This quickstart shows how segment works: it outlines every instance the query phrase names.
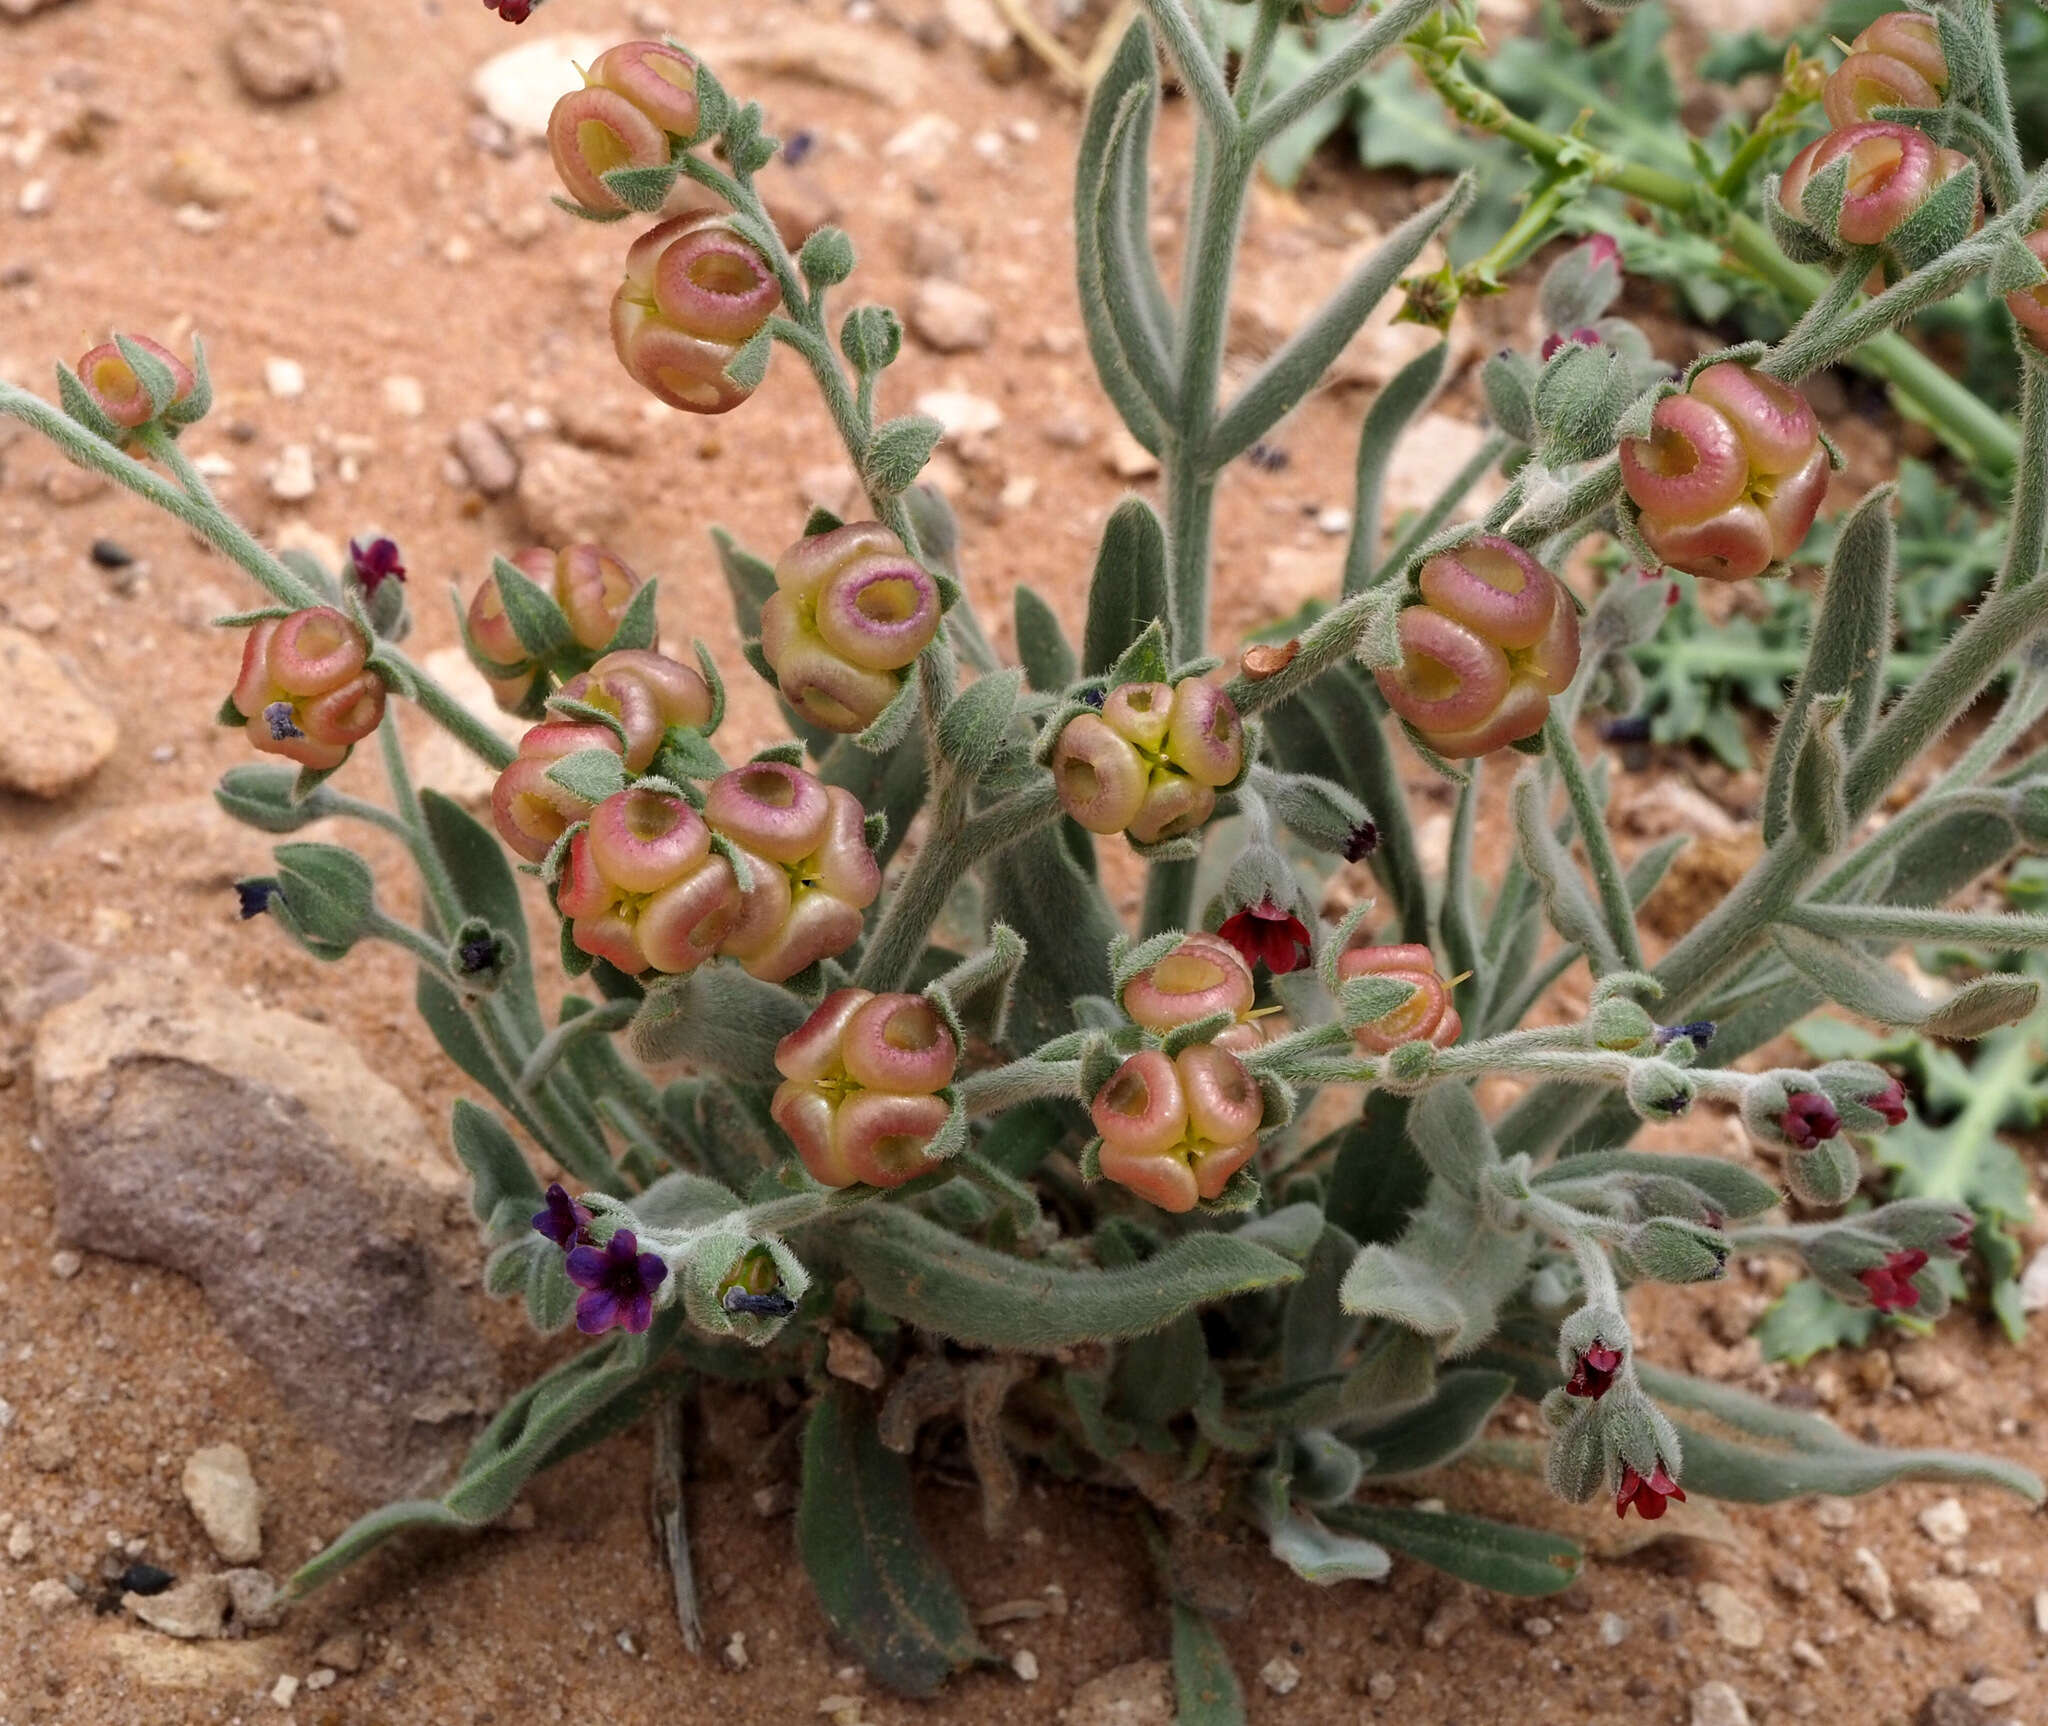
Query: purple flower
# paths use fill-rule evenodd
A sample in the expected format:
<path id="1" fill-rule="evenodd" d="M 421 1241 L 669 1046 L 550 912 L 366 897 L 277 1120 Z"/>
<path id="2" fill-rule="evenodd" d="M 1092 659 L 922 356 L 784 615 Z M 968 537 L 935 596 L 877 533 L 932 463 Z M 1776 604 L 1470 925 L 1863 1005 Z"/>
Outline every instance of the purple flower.
<path id="1" fill-rule="evenodd" d="M 1928 1264 L 1929 1254 L 1919 1249 L 1905 1249 L 1889 1253 L 1883 1265 L 1858 1272 L 1857 1276 L 1868 1292 L 1873 1306 L 1881 1313 L 1910 1309 L 1920 1304 L 1921 1294 L 1912 1279 Z"/>
<path id="2" fill-rule="evenodd" d="M 545 1195 L 545 1209 L 532 1218 L 532 1229 L 566 1251 L 587 1239 L 587 1228 L 592 1216 L 586 1208 L 574 1202 L 558 1181 L 550 1185 Z"/>
<path id="3" fill-rule="evenodd" d="M 1646 1479 L 1631 1465 L 1624 1464 L 1622 1481 L 1616 1499 L 1616 1517 L 1624 1518 L 1632 1504 L 1644 1521 L 1660 1520 L 1670 1501 L 1686 1502 L 1686 1494 L 1669 1475 L 1660 1457 Z"/>
<path id="4" fill-rule="evenodd" d="M 245 921 L 268 912 L 272 900 L 279 892 L 278 884 L 274 879 L 258 878 L 238 881 L 234 885 L 239 899 L 239 915 Z"/>
<path id="5" fill-rule="evenodd" d="M 358 581 L 366 596 L 373 596 L 385 580 L 394 579 L 403 584 L 407 572 L 398 547 L 389 537 L 377 537 L 365 545 L 353 539 L 349 542 L 349 557 Z"/>
<path id="6" fill-rule="evenodd" d="M 639 1252 L 635 1232 L 620 1228 L 603 1248 L 581 1244 L 568 1253 L 565 1268 L 570 1281 L 586 1291 L 577 1299 L 576 1325 L 584 1334 L 597 1335 L 619 1326 L 635 1334 L 647 1331 L 653 1316 L 653 1295 L 669 1274 L 665 1261 L 656 1254 Z"/>
<path id="7" fill-rule="evenodd" d="M 1673 1042 L 1682 1038 L 1689 1040 L 1699 1049 L 1703 1049 L 1710 1043 L 1716 1032 L 1716 1024 L 1712 1021 L 1702 1020 L 1667 1026 L 1659 1026 L 1654 1033 L 1654 1045 L 1660 1050 L 1666 1048 Z"/>

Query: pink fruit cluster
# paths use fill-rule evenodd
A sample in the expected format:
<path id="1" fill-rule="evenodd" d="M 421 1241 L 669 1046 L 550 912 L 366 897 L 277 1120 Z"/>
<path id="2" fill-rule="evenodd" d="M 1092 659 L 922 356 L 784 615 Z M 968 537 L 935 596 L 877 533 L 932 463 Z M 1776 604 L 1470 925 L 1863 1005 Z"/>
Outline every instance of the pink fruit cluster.
<path id="1" fill-rule="evenodd" d="M 1416 993 L 1403 1005 L 1354 1031 L 1354 1040 L 1366 1054 L 1385 1054 L 1404 1043 L 1424 1039 L 1440 1049 L 1453 1045 L 1462 1033 L 1462 1019 L 1450 999 L 1450 985 L 1441 977 L 1430 949 L 1415 943 L 1350 949 L 1337 961 L 1340 983 L 1378 974 L 1415 985 Z"/>
<path id="2" fill-rule="evenodd" d="M 493 791 L 493 821 L 506 844 L 527 861 L 541 862 L 571 824 L 589 817 L 593 805 L 547 776 L 557 762 L 588 749 L 604 749 L 620 754 L 629 773 L 647 772 L 670 726 L 701 727 L 709 722 L 714 702 L 709 686 L 696 670 L 650 650 L 622 650 L 599 659 L 591 669 L 567 682 L 559 693 L 614 717 L 626 735 L 623 745 L 613 728 L 594 721 L 552 719 L 528 730 L 521 740 L 517 759 L 500 774 Z"/>
<path id="3" fill-rule="evenodd" d="M 1192 676 L 1172 685 L 1161 682 L 1124 684 L 1108 693 L 1099 711 L 1075 715 L 1061 730 L 1051 761 L 1057 793 L 1066 812 L 1083 827 L 1102 835 L 1124 832 L 1146 845 L 1182 836 L 1200 828 L 1214 811 L 1217 789 L 1236 780 L 1244 767 L 1244 730 L 1234 704 L 1217 684 Z"/>
<path id="4" fill-rule="evenodd" d="M 938 586 L 889 529 L 873 521 L 847 525 L 803 539 L 784 553 L 774 569 L 777 591 L 768 598 L 761 613 L 761 650 L 774 672 L 783 697 L 799 715 L 826 729 L 850 735 L 871 725 L 901 690 L 905 670 L 929 644 L 939 628 L 942 607 Z"/>
<path id="5" fill-rule="evenodd" d="M 629 972 L 688 973 L 716 955 L 731 957 L 756 978 L 777 983 L 852 946 L 862 932 L 862 913 L 880 893 L 881 871 L 865 840 L 863 808 L 851 794 L 781 762 L 754 762 L 711 781 L 701 815 L 686 800 L 664 792 L 630 787 L 598 802 L 570 843 L 555 898 L 577 948 Z"/>
<path id="6" fill-rule="evenodd" d="M 253 747 L 320 771 L 340 767 L 354 745 L 374 732 L 383 717 L 387 686 L 367 665 L 370 646 L 354 622 L 340 611 L 324 605 L 257 622 L 245 639 L 243 659 L 231 699 Z"/>
<path id="7" fill-rule="evenodd" d="M 1213 1044 L 1196 1044 L 1171 1057 L 1154 1048 L 1127 1057 L 1090 1104 L 1091 1119 L 1100 1138 L 1100 1174 L 1170 1213 L 1189 1213 L 1200 1200 L 1220 1198 L 1233 1175 L 1253 1158 L 1265 1107 L 1259 1086 L 1234 1053 Z"/>
<path id="8" fill-rule="evenodd" d="M 1215 1047 L 1239 1055 L 1261 1047 L 1265 1038 L 1252 1014 L 1256 981 L 1241 955 L 1228 942 L 1213 934 L 1188 934 L 1165 956 L 1131 978 L 1123 987 L 1121 998 L 1125 1012 L 1142 1027 L 1159 1034 L 1227 1011 L 1234 1022 L 1211 1040 Z"/>
<path id="9" fill-rule="evenodd" d="M 938 1094 L 952 1082 L 959 1052 L 953 1035 L 932 1005 L 921 996 L 846 988 L 831 992 L 805 1022 L 778 1043 L 775 1061 L 784 1078 L 771 1103 L 771 1116 L 795 1145 L 806 1168 L 820 1183 L 837 1188 L 863 1183 L 879 1187 L 897 1187 L 939 1165 L 928 1152 L 950 1115 L 950 1104 Z"/>
<path id="10" fill-rule="evenodd" d="M 540 547 L 524 549 L 507 560 L 553 598 L 567 620 L 576 645 L 593 653 L 609 645 L 643 580 L 617 555 L 595 544 L 573 544 L 557 552 Z M 531 661 L 506 612 L 499 579 L 488 575 L 474 595 L 465 620 L 472 651 L 505 675 L 486 675 L 500 708 L 516 712 L 531 699 L 543 670 Z"/>
<path id="11" fill-rule="evenodd" d="M 1449 758 L 1472 758 L 1536 734 L 1546 722 L 1550 698 L 1567 688 L 1580 660 L 1577 606 L 1552 574 L 1524 549 L 1503 537 L 1485 536 L 1427 560 L 1418 575 L 1420 602 L 1401 611 L 1398 624 L 1402 662 L 1375 674 L 1385 700 L 1437 753 Z"/>
<path id="12" fill-rule="evenodd" d="M 1683 394 L 1667 396 L 1655 405 L 1649 437 L 1622 439 L 1619 456 L 1624 486 L 1637 507 L 1642 538 L 1665 564 L 1703 578 L 1731 581 L 1752 578 L 1792 556 L 1804 539 L 1827 491 L 1831 467 L 1814 414 L 1798 390 L 1751 367 L 1723 361 L 1700 370 Z"/>

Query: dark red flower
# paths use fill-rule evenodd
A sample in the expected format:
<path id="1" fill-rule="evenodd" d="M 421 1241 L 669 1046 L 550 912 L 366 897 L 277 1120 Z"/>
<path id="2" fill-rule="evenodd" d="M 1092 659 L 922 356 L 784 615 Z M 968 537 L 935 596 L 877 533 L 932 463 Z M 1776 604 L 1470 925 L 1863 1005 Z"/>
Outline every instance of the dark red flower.
<path id="1" fill-rule="evenodd" d="M 1869 1293 L 1873 1307 L 1881 1313 L 1913 1308 L 1919 1304 L 1922 1295 L 1911 1279 L 1929 1262 L 1929 1253 L 1919 1249 L 1902 1249 L 1889 1254 L 1883 1267 L 1872 1267 L 1856 1274 Z"/>
<path id="2" fill-rule="evenodd" d="M 516 25 L 525 22 L 532 12 L 534 0 L 484 0 L 486 9 L 497 12 L 505 21 Z"/>
<path id="3" fill-rule="evenodd" d="M 1343 855 L 1347 862 L 1358 863 L 1369 857 L 1377 850 L 1380 840 L 1380 834 L 1375 822 L 1368 818 L 1347 835 L 1343 849 Z"/>
<path id="4" fill-rule="evenodd" d="M 1588 347 L 1599 347 L 1602 343 L 1602 338 L 1596 330 L 1586 327 L 1582 327 L 1567 333 L 1554 333 L 1545 338 L 1540 351 L 1540 357 L 1546 362 L 1569 342 Z"/>
<path id="5" fill-rule="evenodd" d="M 1249 967 L 1263 962 L 1273 975 L 1292 973 L 1309 962 L 1312 942 L 1307 927 L 1298 917 L 1277 907 L 1269 895 L 1257 904 L 1244 907 L 1223 922 L 1217 934 L 1237 950 Z"/>
<path id="6" fill-rule="evenodd" d="M 372 596 L 386 579 L 396 579 L 403 584 L 406 574 L 399 548 L 394 541 L 385 536 L 371 540 L 367 545 L 352 539 L 348 548 L 351 564 L 365 595 Z"/>
<path id="7" fill-rule="evenodd" d="M 588 1240 L 587 1229 L 592 1214 L 584 1207 L 574 1202 L 559 1182 L 550 1185 L 545 1194 L 545 1208 L 532 1218 L 532 1229 L 566 1251 Z"/>
<path id="8" fill-rule="evenodd" d="M 1623 1352 L 1596 1341 L 1579 1355 L 1574 1371 L 1565 1387 L 1568 1394 L 1597 1401 L 1610 1388 L 1623 1359 Z"/>
<path id="9" fill-rule="evenodd" d="M 1971 1249 L 1974 1236 L 1975 1218 L 1967 1213 L 1957 1213 L 1958 1232 L 1945 1240 L 1946 1249 L 1958 1256 L 1966 1255 Z"/>
<path id="10" fill-rule="evenodd" d="M 1790 1096 L 1785 1109 L 1778 1118 L 1778 1126 L 1790 1143 L 1801 1149 L 1810 1149 L 1841 1132 L 1841 1120 L 1833 1104 L 1826 1096 L 1816 1092 L 1799 1092 Z"/>
<path id="11" fill-rule="evenodd" d="M 668 1266 L 659 1255 L 639 1252 L 635 1232 L 620 1228 L 603 1248 L 580 1244 L 569 1253 L 564 1267 L 570 1281 L 586 1291 L 577 1299 L 576 1325 L 584 1334 L 600 1334 L 618 1325 L 635 1334 L 647 1331 L 652 1319 L 653 1295 L 668 1275 Z"/>
<path id="12" fill-rule="evenodd" d="M 1659 1459 L 1648 1479 L 1643 1478 L 1632 1466 L 1624 1466 L 1622 1481 L 1616 1500 L 1616 1515 L 1623 1519 L 1632 1504 L 1643 1519 L 1653 1521 L 1662 1518 L 1670 1501 L 1686 1502 L 1686 1494 L 1671 1478 Z"/>
<path id="13" fill-rule="evenodd" d="M 1903 1124 L 1907 1118 L 1905 1096 L 1901 1082 L 1894 1078 L 1881 1090 L 1863 1099 L 1864 1106 L 1883 1116 L 1888 1124 L 1894 1126 Z"/>

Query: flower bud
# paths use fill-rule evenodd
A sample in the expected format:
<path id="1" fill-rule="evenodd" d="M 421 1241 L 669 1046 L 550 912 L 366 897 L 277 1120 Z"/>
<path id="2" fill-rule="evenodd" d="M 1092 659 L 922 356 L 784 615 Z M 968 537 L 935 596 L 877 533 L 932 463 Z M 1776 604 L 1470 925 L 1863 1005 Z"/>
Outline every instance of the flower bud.
<path id="1" fill-rule="evenodd" d="M 647 231 L 627 252 L 625 279 L 612 304 L 611 327 L 615 349 L 627 373 L 664 403 L 681 410 L 710 414 L 730 411 L 753 393 L 725 373 L 740 348 L 759 332 L 782 299 L 780 287 L 766 260 L 719 215 L 672 218 Z"/>
<path id="2" fill-rule="evenodd" d="M 1545 724 L 1550 697 L 1566 689 L 1580 661 L 1577 608 L 1548 570 L 1512 541 L 1488 535 L 1427 560 L 1417 578 L 1422 600 L 1399 614 L 1400 665 L 1375 673 L 1386 702 L 1440 755 L 1469 759 L 1533 735 Z"/>
<path id="3" fill-rule="evenodd" d="M 2019 289 L 2007 295 L 2005 302 L 2025 339 L 2041 352 L 2048 353 L 2048 281 L 2031 288 Z M 2044 267 L 2048 267 L 2048 228 L 2042 228 L 2027 236 L 2025 243 Z"/>
<path id="4" fill-rule="evenodd" d="M 1833 1106 L 1845 1128 L 1866 1132 L 1903 1124 L 1907 1116 L 1903 1087 L 1896 1078 L 1871 1062 L 1837 1061 L 1825 1064 L 1806 1075 L 1810 1088 L 1821 1093 Z"/>
<path id="5" fill-rule="evenodd" d="M 602 725 L 551 721 L 532 727 L 522 737 L 517 758 L 500 773 L 492 792 L 493 825 L 509 848 L 530 862 L 542 862 L 569 826 L 589 816 L 592 804 L 546 776 L 556 761 L 589 749 L 619 750 L 617 737 Z"/>
<path id="6" fill-rule="evenodd" d="M 1226 1011 L 1241 1023 L 1249 1015 L 1255 1000 L 1254 976 L 1235 947 L 1219 936 L 1199 933 L 1186 936 L 1172 951 L 1125 983 L 1121 998 L 1124 1011 L 1138 1024 L 1157 1033 Z"/>
<path id="7" fill-rule="evenodd" d="M 1406 1003 L 1353 1032 L 1358 1047 L 1367 1054 L 1386 1054 L 1402 1044 L 1420 1040 L 1440 1049 L 1453 1045 L 1462 1034 L 1462 1020 L 1450 1000 L 1450 987 L 1441 979 L 1429 949 L 1416 943 L 1354 948 L 1341 955 L 1337 966 L 1340 983 L 1370 975 L 1384 975 L 1415 985 L 1416 992 Z"/>
<path id="8" fill-rule="evenodd" d="M 1971 166 L 1968 157 L 1939 145 L 1915 128 L 1889 122 L 1866 121 L 1826 134 L 1795 156 L 1780 179 L 1779 202 L 1791 216 L 1812 222 L 1803 200 L 1808 185 L 1834 162 L 1847 159 L 1849 177 L 1834 232 L 1843 245 L 1878 246 L 1888 242 L 1941 185 Z"/>
<path id="9" fill-rule="evenodd" d="M 1729 1250 L 1726 1237 L 1716 1229 L 1675 1217 L 1653 1217 L 1630 1230 L 1621 1249 L 1637 1274 L 1644 1279 L 1671 1284 L 1687 1284 L 1723 1277 Z"/>
<path id="10" fill-rule="evenodd" d="M 865 521 L 810 536 L 785 552 L 776 567 L 777 591 L 768 598 L 761 615 L 761 647 L 784 697 L 800 715 L 829 730 L 850 734 L 872 725 L 901 689 L 904 671 L 930 643 L 939 628 L 943 606 L 935 580 L 905 550 L 899 538 L 879 523 Z"/>
<path id="11" fill-rule="evenodd" d="M 1869 120 L 1877 107 L 1939 108 L 1950 79 L 1934 19 L 1921 14 L 1901 12 L 1881 16 L 1853 40 L 1850 53 L 1826 81 L 1822 100 L 1831 125 L 1844 129 Z"/>
<path id="12" fill-rule="evenodd" d="M 149 337 L 131 336 L 127 339 L 169 368 L 173 379 L 173 392 L 169 400 L 159 405 L 116 342 L 110 341 L 88 351 L 77 363 L 77 374 L 92 402 L 118 426 L 133 429 L 148 423 L 173 404 L 187 399 L 197 386 L 192 368 L 170 351 Z"/>
<path id="13" fill-rule="evenodd" d="M 1608 1051 L 1627 1052 L 1656 1041 L 1659 1028 L 1649 1014 L 1639 1003 L 1621 996 L 1609 996 L 1596 1006 L 1591 1017 L 1591 1030 L 1595 1046 Z"/>
<path id="14" fill-rule="evenodd" d="M 367 665 L 369 645 L 348 617 L 332 607 L 316 607 L 258 622 L 246 637 L 242 663 L 231 699 L 253 747 L 322 771 L 340 766 L 355 743 L 373 733 L 383 716 L 387 687 Z"/>
<path id="15" fill-rule="evenodd" d="M 1790 1190 L 1802 1203 L 1819 1208 L 1838 1208 L 1854 1194 L 1861 1176 L 1855 1149 L 1843 1138 L 1830 1136 L 1815 1141 L 1810 1148 L 1793 1150 L 1785 1157 L 1783 1167 Z"/>
<path id="16" fill-rule="evenodd" d="M 1219 1198 L 1233 1176 L 1255 1155 L 1264 1104 L 1258 1085 L 1234 1055 L 1213 1045 L 1198 1044 L 1171 1058 L 1157 1050 L 1142 1050 L 1126 1059 L 1096 1095 L 1089 1112 L 1102 1141 L 1098 1155 L 1102 1175 L 1171 1213 L 1187 1213 L 1201 1200 Z"/>
<path id="17" fill-rule="evenodd" d="M 1682 1069 L 1665 1059 L 1645 1058 L 1631 1064 L 1625 1080 L 1625 1094 L 1630 1105 L 1640 1117 L 1648 1120 L 1669 1119 L 1685 1113 L 1692 1105 L 1696 1092 L 1696 1082 Z"/>
<path id="18" fill-rule="evenodd" d="M 1928 1199 L 1897 1200 L 1855 1218 L 1860 1228 L 1887 1238 L 1900 1247 L 1923 1249 L 1936 1258 L 1953 1261 L 1970 1251 L 1977 1219 L 1969 1209 L 1951 1201 Z"/>
<path id="19" fill-rule="evenodd" d="M 1547 270 L 1539 286 L 1539 314 L 1550 331 L 1576 331 L 1606 314 L 1620 293 L 1622 277 L 1620 248 L 1611 236 L 1597 233 L 1567 252 Z"/>
<path id="20" fill-rule="evenodd" d="M 698 670 L 651 650 L 625 649 L 603 656 L 589 670 L 566 681 L 558 694 L 617 718 L 626 734 L 625 764 L 632 773 L 644 773 L 650 767 L 670 726 L 701 727 L 709 722 L 714 704 L 711 689 Z"/>
<path id="21" fill-rule="evenodd" d="M 771 1104 L 771 1116 L 790 1138 L 809 1172 L 824 1185 L 842 1187 L 862 1182 L 887 1188 L 900 1185 L 940 1165 L 927 1152 L 951 1114 L 951 1105 L 937 1094 L 952 1082 L 958 1053 L 953 1036 L 923 997 L 846 988 L 832 992 L 798 1029 L 778 1043 L 775 1062 L 784 1079 Z"/>
<path id="22" fill-rule="evenodd" d="M 1667 396 L 1654 407 L 1649 437 L 1623 439 L 1619 451 L 1624 486 L 1640 513 L 1639 525 L 1647 543 L 1667 564 L 1707 579 L 1746 580 L 1796 553 L 1828 489 L 1830 466 L 1812 411 L 1798 391 L 1750 367 L 1724 362 L 1702 369 L 1686 394 Z"/>
<path id="23" fill-rule="evenodd" d="M 566 619 L 576 646 L 592 653 L 609 645 L 643 580 L 613 552 L 592 544 L 574 544 L 558 552 L 530 546 L 507 559 L 555 601 Z M 517 675 L 508 678 L 486 675 L 500 708 L 515 712 L 532 694 L 539 671 L 508 617 L 498 577 L 487 575 L 473 596 L 465 621 L 469 642 L 477 654 L 494 666 L 517 668 Z"/>

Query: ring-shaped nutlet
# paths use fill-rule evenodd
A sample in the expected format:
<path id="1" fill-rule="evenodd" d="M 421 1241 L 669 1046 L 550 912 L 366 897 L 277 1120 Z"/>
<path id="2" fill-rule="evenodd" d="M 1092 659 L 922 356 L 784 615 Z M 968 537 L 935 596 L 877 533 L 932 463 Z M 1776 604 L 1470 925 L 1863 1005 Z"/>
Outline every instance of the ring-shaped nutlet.
<path id="1" fill-rule="evenodd" d="M 728 412 L 752 394 L 725 371 L 743 344 L 757 334 L 780 303 L 781 289 L 766 259 L 720 215 L 674 218 L 656 225 L 634 243 L 627 253 L 625 278 L 611 305 L 611 331 L 617 355 L 628 374 L 664 403 L 685 411 L 709 414 Z"/>
<path id="2" fill-rule="evenodd" d="M 335 608 L 322 606 L 263 620 L 250 629 L 232 698 L 252 747 L 317 770 L 332 770 L 345 761 L 354 744 L 373 733 L 383 718 L 387 691 L 383 680 L 367 667 L 369 646 L 353 621 Z"/>

